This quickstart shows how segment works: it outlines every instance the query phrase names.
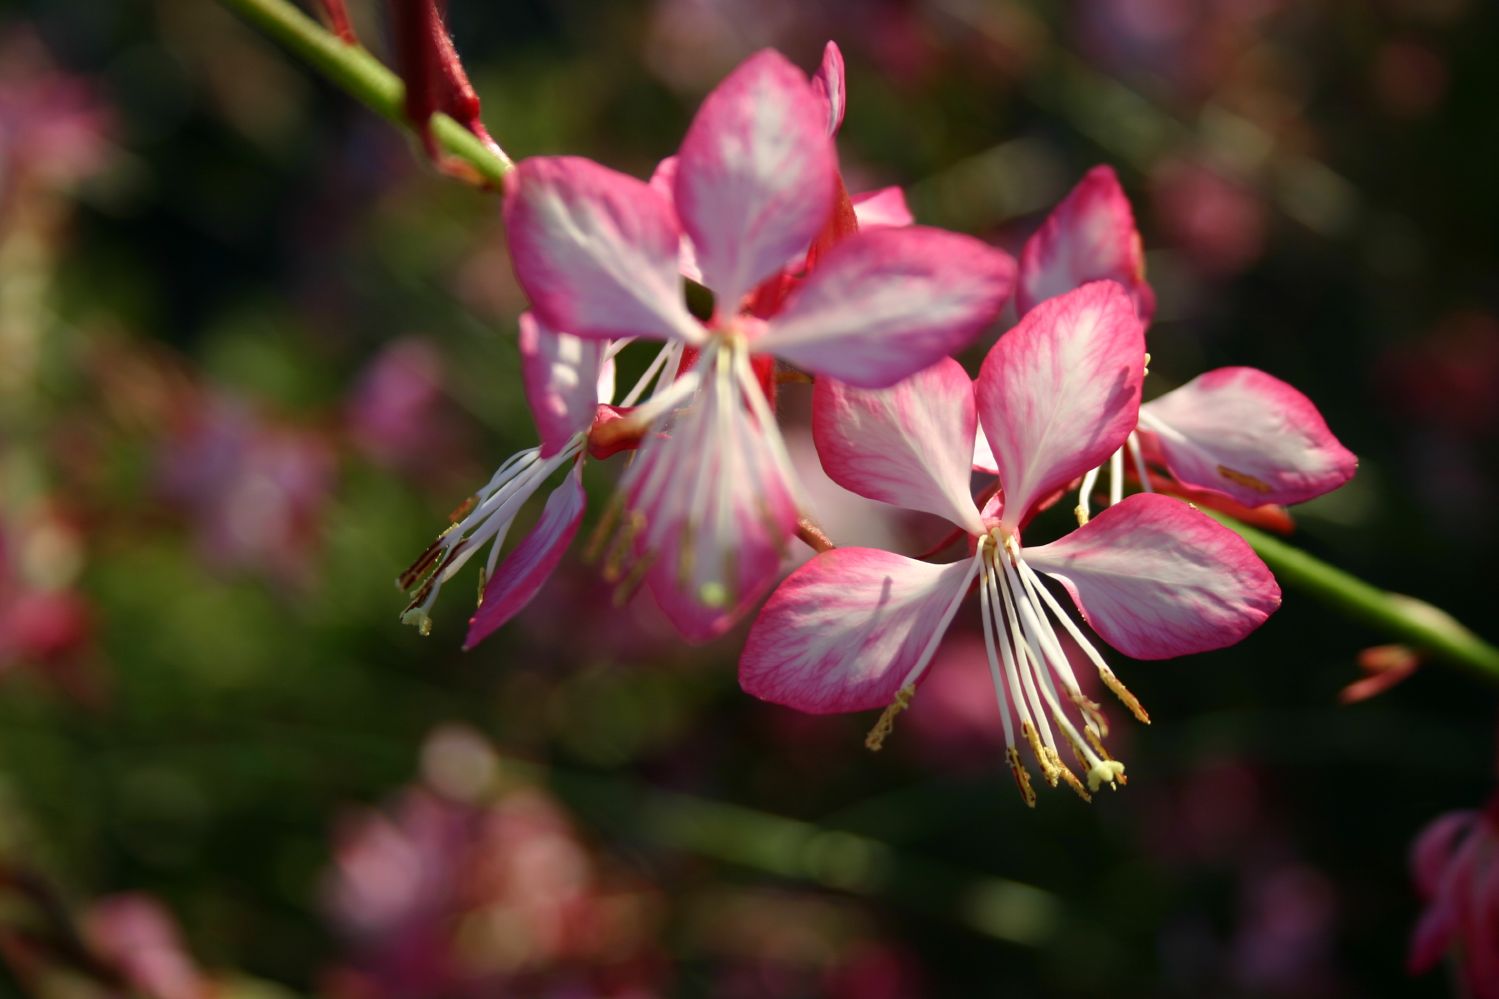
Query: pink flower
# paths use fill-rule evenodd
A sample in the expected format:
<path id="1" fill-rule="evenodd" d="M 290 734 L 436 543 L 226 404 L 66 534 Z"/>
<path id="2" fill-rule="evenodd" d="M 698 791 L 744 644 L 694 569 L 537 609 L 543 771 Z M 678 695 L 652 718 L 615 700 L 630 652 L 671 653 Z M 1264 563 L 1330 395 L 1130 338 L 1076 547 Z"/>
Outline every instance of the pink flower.
<path id="1" fill-rule="evenodd" d="M 1410 861 L 1416 885 L 1427 906 L 1413 934 L 1407 963 L 1412 975 L 1429 971 L 1447 951 L 1455 949 L 1462 975 L 1473 999 L 1499 999 L 1499 795 L 1482 811 L 1454 811 L 1436 818 L 1415 840 Z"/>
<path id="2" fill-rule="evenodd" d="M 1341 486 L 1353 475 L 1358 461 L 1333 435 L 1313 403 L 1290 385 L 1254 368 L 1235 367 L 1213 370 L 1141 407 L 1138 432 L 1127 437 L 1124 449 L 1109 457 L 1111 504 L 1123 496 L 1125 454 L 1131 457 L 1137 479 L 1146 491 L 1152 490 L 1151 463 L 1165 469 L 1177 485 L 1189 488 L 1194 499 L 1221 497 L 1252 507 L 1301 503 Z M 1020 260 L 1017 299 L 1022 314 L 1048 298 L 1101 278 L 1117 282 L 1130 293 L 1142 322 L 1150 322 L 1156 297 L 1145 279 L 1142 245 L 1130 205 L 1111 167 L 1099 166 L 1090 171 L 1025 244 Z M 1098 473 L 1092 470 L 1083 478 L 1078 507 L 1079 520 L 1085 523 Z M 984 470 L 994 470 L 993 459 L 980 437 L 974 464 Z"/>
<path id="3" fill-rule="evenodd" d="M 480 604 L 470 623 L 464 646 L 470 649 L 511 619 L 530 602 L 555 569 L 576 534 L 586 503 L 581 476 L 588 434 L 600 403 L 613 399 L 614 367 L 608 342 L 587 340 L 549 330 L 530 313 L 520 318 L 520 346 L 524 389 L 538 429 L 540 444 L 508 458 L 485 486 L 462 506 L 452 525 L 398 578 L 398 585 L 413 595 L 401 618 L 427 635 L 431 627 L 430 612 L 442 588 L 487 543 L 491 549 L 481 580 Z M 528 500 L 570 462 L 572 470 L 551 494 L 538 522 L 501 564 L 499 560 L 510 527 Z"/>
<path id="4" fill-rule="evenodd" d="M 1012 770 L 1028 802 L 1034 797 L 1016 746 L 1015 723 L 1049 783 L 1063 779 L 1086 797 L 1082 784 L 1061 760 L 1059 746 L 1067 742 L 1083 767 L 1089 789 L 1121 781 L 1124 769 L 1102 746 L 1107 729 L 1100 711 L 1082 692 L 1052 621 L 1075 641 L 1109 687 L 1144 721 L 1146 715 L 1040 578 L 1044 573 L 1062 585 L 1096 634 L 1135 659 L 1159 659 L 1224 647 L 1253 631 L 1279 604 L 1279 590 L 1268 570 L 1238 536 L 1180 501 L 1156 495 L 1131 496 L 1058 541 L 1031 548 L 1022 544 L 1022 530 L 1040 504 L 1119 449 L 1136 423 L 1145 360 L 1143 330 L 1132 299 L 1114 282 L 1095 282 L 1039 305 L 990 349 L 975 387 L 957 363 L 946 359 L 885 391 L 868 391 L 820 380 L 814 392 L 814 431 L 825 468 L 836 482 L 872 498 L 945 516 L 970 536 L 972 558 L 939 566 L 872 549 L 841 548 L 822 553 L 789 577 L 765 605 L 750 633 L 741 662 L 741 685 L 755 696 L 817 714 L 889 706 L 868 740 L 875 749 L 915 691 L 961 604 L 977 579 L 987 655 Z M 980 425 L 996 459 L 1000 492 L 980 510 L 969 493 L 971 446 Z"/>
<path id="5" fill-rule="evenodd" d="M 666 341 L 655 391 L 628 419 L 648 433 L 621 481 L 622 517 L 605 559 L 605 572 L 627 581 L 643 578 L 678 629 L 694 640 L 719 635 L 769 586 L 799 515 L 798 490 L 768 401 L 751 367 L 757 358 L 776 357 L 813 372 L 865 387 L 888 386 L 970 342 L 997 314 L 1012 289 L 1014 265 L 1008 256 L 968 237 L 920 227 L 877 229 L 852 235 L 818 255 L 817 266 L 783 299 L 780 294 L 787 264 L 805 254 L 833 215 L 840 188 L 828 106 L 802 72 L 768 49 L 745 61 L 704 101 L 677 154 L 669 199 L 651 185 L 576 157 L 534 158 L 520 163 L 508 186 L 504 214 L 514 268 L 539 320 L 556 329 L 593 339 L 640 338 Z M 679 256 L 686 235 L 703 283 L 715 293 L 714 313 L 706 325 L 693 317 L 684 300 Z M 756 289 L 769 280 L 777 290 L 755 309 Z"/>

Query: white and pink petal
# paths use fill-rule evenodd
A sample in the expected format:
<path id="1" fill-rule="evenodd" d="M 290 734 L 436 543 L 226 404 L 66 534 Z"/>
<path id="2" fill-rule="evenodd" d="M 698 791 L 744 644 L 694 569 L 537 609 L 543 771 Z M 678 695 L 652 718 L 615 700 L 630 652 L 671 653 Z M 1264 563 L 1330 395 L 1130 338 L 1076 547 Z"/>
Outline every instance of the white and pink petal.
<path id="1" fill-rule="evenodd" d="M 844 59 L 836 43 L 830 40 L 826 44 L 819 68 L 812 78 L 812 85 L 815 93 L 827 110 L 827 131 L 830 136 L 837 134 L 843 121 L 846 109 L 846 87 Z"/>
<path id="2" fill-rule="evenodd" d="M 875 190 L 853 195 L 851 201 L 859 230 L 906 227 L 914 224 L 914 216 L 907 202 L 903 189 L 898 186 L 889 186 Z"/>
<path id="3" fill-rule="evenodd" d="M 1042 303 L 999 339 L 984 360 L 977 383 L 978 412 L 1006 497 L 1006 521 L 1018 527 L 1038 502 L 1087 471 L 1100 465 L 1121 447 L 1136 425 L 1145 367 L 1144 330 L 1131 302 L 1118 283 L 1100 280 Z"/>
<path id="4" fill-rule="evenodd" d="M 604 338 L 644 337 L 699 342 L 705 334 L 686 308 L 678 266 L 680 233 L 670 205 L 646 183 L 579 157 L 536 157 L 521 161 L 507 180 L 504 213 L 512 266 L 538 317 L 550 327 L 580 336 Z"/>
<path id="5" fill-rule="evenodd" d="M 764 50 L 748 58 L 705 99 L 687 133 L 677 156 L 674 202 L 678 217 L 692 242 L 705 283 L 716 293 L 719 310 L 728 316 L 736 312 L 742 297 L 798 254 L 804 254 L 832 212 L 838 182 L 836 155 L 826 128 L 827 112 L 805 75 L 776 51 Z"/>
<path id="6" fill-rule="evenodd" d="M 1300 503 L 1337 488 L 1352 478 L 1358 461 L 1334 436 L 1314 404 L 1294 387 L 1261 371 L 1243 366 L 1212 370 L 1140 408 L 1140 438 L 1148 456 L 1162 465 L 1182 484 L 1221 493 L 1247 505 Z"/>
<path id="7" fill-rule="evenodd" d="M 1013 289 L 1014 262 L 1007 254 L 970 237 L 923 226 L 858 232 L 833 246 L 752 346 L 758 352 L 774 354 L 808 370 L 866 388 L 886 387 L 967 346 L 998 315 Z"/>
<path id="8" fill-rule="evenodd" d="M 549 497 L 538 522 L 517 547 L 507 555 L 485 585 L 480 606 L 471 619 L 463 648 L 470 649 L 508 622 L 528 604 L 553 573 L 576 534 L 585 508 L 586 497 L 581 480 L 581 461 Z"/>
<path id="9" fill-rule="evenodd" d="M 968 561 L 938 566 L 875 549 L 838 548 L 819 554 L 786 579 L 766 603 L 751 629 L 740 662 L 740 686 L 755 697 L 812 713 L 848 712 L 888 706 L 913 670 L 938 642 L 950 622 L 954 606 L 965 594 L 973 573 Z"/>
<path id="10" fill-rule="evenodd" d="M 537 427 L 543 458 L 556 454 L 578 433 L 587 431 L 593 422 L 601 396 L 601 386 L 612 385 L 613 362 L 608 356 L 608 341 L 581 338 L 551 330 L 529 311 L 519 318 L 519 336 L 523 389 Z"/>
<path id="11" fill-rule="evenodd" d="M 947 358 L 885 389 L 859 389 L 829 378 L 817 378 L 813 392 L 813 436 L 822 466 L 832 480 L 852 492 L 899 507 L 936 514 L 977 535 L 985 529 L 969 490 L 977 420 L 971 380 L 957 361 Z"/>
<path id="12" fill-rule="evenodd" d="M 1095 280 L 1114 280 L 1129 292 L 1142 321 L 1148 324 L 1154 312 L 1155 296 L 1145 277 L 1145 264 L 1142 244 L 1129 203 L 1111 166 L 1095 166 L 1051 213 L 1038 231 L 1025 243 L 1020 260 L 1017 305 L 1022 316 L 1043 301 Z"/>
<path id="13" fill-rule="evenodd" d="M 1269 570 L 1240 536 L 1180 500 L 1156 494 L 1135 494 L 1102 511 L 1089 522 L 1055 542 L 1022 551 L 1027 564 L 1057 580 L 1068 591 L 1086 621 L 1106 642 L 1136 659 L 1162 659 L 1231 646 L 1259 627 L 1280 604 L 1280 590 Z"/>

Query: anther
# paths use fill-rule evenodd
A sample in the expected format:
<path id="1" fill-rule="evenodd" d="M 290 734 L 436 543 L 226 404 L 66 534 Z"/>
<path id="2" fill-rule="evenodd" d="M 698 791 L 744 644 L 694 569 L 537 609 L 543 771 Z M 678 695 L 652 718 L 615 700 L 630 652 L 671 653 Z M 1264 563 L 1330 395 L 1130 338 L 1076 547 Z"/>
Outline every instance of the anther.
<path id="1" fill-rule="evenodd" d="M 1117 790 L 1118 784 L 1127 784 L 1124 774 L 1125 767 L 1123 763 L 1113 760 L 1101 760 L 1090 769 L 1087 775 L 1088 785 L 1091 790 L 1097 791 L 1103 783 L 1109 784 L 1112 789 Z"/>
<path id="2" fill-rule="evenodd" d="M 1062 780 L 1085 802 L 1091 802 L 1092 798 L 1090 793 L 1085 789 L 1076 775 L 1062 763 L 1056 753 L 1048 748 L 1048 753 L 1051 759 L 1052 764 L 1057 770 Z"/>
<path id="3" fill-rule="evenodd" d="M 1042 743 L 1034 726 L 1029 720 L 1024 720 L 1021 726 L 1022 734 L 1030 746 L 1032 753 L 1043 773 L 1044 777 L 1051 787 L 1056 787 L 1060 776 L 1058 769 L 1051 761 L 1048 748 Z"/>
<path id="4" fill-rule="evenodd" d="M 1100 675 L 1104 682 L 1116 696 L 1134 715 L 1142 724 L 1150 724 L 1150 717 L 1139 701 L 1122 683 L 1112 671 L 1106 668 L 1100 668 Z"/>
<path id="5" fill-rule="evenodd" d="M 868 750 L 875 752 L 880 751 L 886 738 L 892 732 L 896 716 L 908 708 L 915 691 L 914 684 L 908 684 L 898 690 L 891 704 L 886 707 L 866 737 L 865 745 Z"/>
<path id="6" fill-rule="evenodd" d="M 1030 776 L 1023 764 L 1018 751 L 1014 746 L 1007 748 L 1006 754 L 1010 769 L 1027 807 L 1036 808 L 1036 795 L 1031 783 Z"/>

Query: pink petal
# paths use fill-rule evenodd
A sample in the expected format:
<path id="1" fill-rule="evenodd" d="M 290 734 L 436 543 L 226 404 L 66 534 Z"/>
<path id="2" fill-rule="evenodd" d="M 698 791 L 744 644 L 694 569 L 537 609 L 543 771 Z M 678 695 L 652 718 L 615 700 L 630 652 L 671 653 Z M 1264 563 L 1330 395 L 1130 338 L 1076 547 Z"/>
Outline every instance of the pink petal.
<path id="1" fill-rule="evenodd" d="M 909 207 L 903 189 L 898 186 L 891 186 L 855 195 L 851 199 L 860 230 L 894 227 L 905 227 L 914 224 L 914 216 Z"/>
<path id="2" fill-rule="evenodd" d="M 931 228 L 913 227 L 859 232 L 833 246 L 752 346 L 758 352 L 772 353 L 806 369 L 866 388 L 883 388 L 933 364 L 970 343 L 997 315 L 1012 291 L 1015 264 L 1009 256 L 973 238 Z"/>
<path id="3" fill-rule="evenodd" d="M 1460 810 L 1443 814 L 1424 827 L 1412 846 L 1410 860 L 1412 874 L 1419 892 L 1425 898 L 1431 898 L 1437 893 L 1445 873 L 1452 860 L 1460 841 L 1473 827 L 1479 815 L 1471 810 Z"/>
<path id="4" fill-rule="evenodd" d="M 843 121 L 846 108 L 846 85 L 844 60 L 837 44 L 830 40 L 826 44 L 819 69 L 812 79 L 813 90 L 826 109 L 827 121 L 827 133 L 832 136 L 837 134 Z"/>
<path id="5" fill-rule="evenodd" d="M 1156 494 L 1135 494 L 1106 509 L 1084 525 L 1056 542 L 1022 551 L 1028 564 L 1058 580 L 1069 592 L 1087 622 L 1104 640 L 1125 654 L 1138 659 L 1161 659 L 1226 647 L 1255 630 L 1280 604 L 1280 590 L 1270 572 L 1241 537 L 1183 502 Z"/>
<path id="6" fill-rule="evenodd" d="M 837 548 L 820 554 L 795 572 L 774 592 L 752 627 L 740 663 L 740 686 L 756 697 L 812 713 L 848 712 L 889 705 L 930 643 L 947 628 L 946 612 L 966 587 L 970 568 L 966 561 L 940 567 L 875 549 Z"/>
<path id="7" fill-rule="evenodd" d="M 991 475 L 998 475 L 998 465 L 987 437 L 984 433 L 981 426 L 976 426 L 974 447 L 971 461 L 973 470 Z"/>
<path id="8" fill-rule="evenodd" d="M 973 453 L 971 444 L 978 426 L 971 381 L 957 361 L 946 358 L 885 390 L 858 389 L 829 378 L 816 379 L 813 395 L 813 435 L 822 466 L 832 480 L 855 493 L 899 507 L 929 512 L 941 516 L 974 534 L 982 534 L 985 528 L 969 491 Z"/>
<path id="9" fill-rule="evenodd" d="M 505 557 L 485 586 L 481 604 L 471 619 L 463 648 L 470 649 L 508 622 L 529 603 L 556 568 L 563 554 L 575 536 L 583 514 L 586 498 L 581 479 L 582 463 L 578 462 L 563 483 L 552 492 L 537 523 L 519 545 Z"/>
<path id="10" fill-rule="evenodd" d="M 1434 968 L 1451 946 L 1456 928 L 1456 916 L 1452 904 L 1445 899 L 1432 904 L 1422 913 L 1412 934 L 1406 962 L 1407 973 L 1414 975 L 1423 973 Z"/>
<path id="11" fill-rule="evenodd" d="M 662 160 L 658 164 L 649 181 L 650 186 L 670 203 L 674 201 L 678 159 L 673 155 Z M 682 275 L 699 284 L 703 283 L 702 275 L 691 240 L 683 233 L 681 239 L 679 253 L 679 269 Z"/>
<path id="12" fill-rule="evenodd" d="M 1341 486 L 1353 475 L 1358 461 L 1333 435 L 1313 403 L 1293 387 L 1261 371 L 1241 366 L 1210 371 L 1141 408 L 1142 441 L 1149 455 L 1169 469 L 1174 477 L 1184 484 L 1218 492 L 1248 505 L 1277 504 L 1286 505 L 1306 501 Z"/>
<path id="13" fill-rule="evenodd" d="M 1027 242 L 1021 254 L 1017 305 L 1022 316 L 1044 300 L 1062 294 L 1095 280 L 1116 280 L 1130 293 L 1142 322 L 1148 323 L 1155 309 L 1155 295 L 1145 279 L 1145 262 L 1140 238 L 1129 203 L 1111 166 L 1094 167 L 1049 216 L 1043 225 Z"/>
<path id="14" fill-rule="evenodd" d="M 519 318 L 519 337 L 524 391 L 540 436 L 542 458 L 549 457 L 562 449 L 575 434 L 586 431 L 593 423 L 600 396 L 600 385 L 607 367 L 612 375 L 612 362 L 606 363 L 607 341 L 580 338 L 550 330 L 528 311 Z"/>
<path id="15" fill-rule="evenodd" d="M 742 297 L 796 255 L 804 254 L 832 211 L 837 179 L 836 155 L 826 129 L 826 112 L 804 74 L 775 51 L 764 50 L 746 60 L 704 100 L 679 150 L 674 204 L 694 247 L 707 285 L 716 293 L 719 310 L 733 315 Z"/>
<path id="16" fill-rule="evenodd" d="M 700 342 L 705 334 L 686 308 L 678 266 L 680 232 L 669 203 L 645 183 L 578 157 L 537 157 L 522 161 L 508 179 L 503 211 L 514 270 L 538 317 L 550 327 L 580 336 L 608 338 L 643 337 Z"/>
<path id="17" fill-rule="evenodd" d="M 1039 500 L 1110 458 L 1136 426 L 1144 369 L 1144 330 L 1127 295 L 1115 282 L 1094 282 L 1038 305 L 995 344 L 984 361 L 976 386 L 980 421 L 992 449 L 1006 496 L 1007 520 L 1018 526 Z"/>

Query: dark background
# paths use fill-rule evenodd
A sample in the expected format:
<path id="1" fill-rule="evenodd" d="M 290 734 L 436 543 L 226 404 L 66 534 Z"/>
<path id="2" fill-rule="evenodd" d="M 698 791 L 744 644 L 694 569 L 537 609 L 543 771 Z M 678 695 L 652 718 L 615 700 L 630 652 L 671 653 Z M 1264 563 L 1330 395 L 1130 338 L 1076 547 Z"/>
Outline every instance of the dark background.
<path id="1" fill-rule="evenodd" d="M 6 37 L 30 39 L 99 111 L 102 146 L 72 159 L 77 175 L 31 182 L 0 232 L 0 319 L 33 360 L 5 389 L 0 465 L 9 552 L 87 608 L 59 650 L 0 657 L 0 863 L 33 876 L 78 920 L 105 895 L 148 892 L 171 911 L 197 964 L 236 986 L 351 996 L 343 970 L 374 964 L 327 887 L 353 808 L 388 804 L 420 776 L 432 729 L 461 722 L 493 743 L 503 801 L 528 793 L 557 811 L 578 854 L 650 914 L 628 960 L 641 992 L 611 992 L 617 959 L 532 953 L 523 976 L 406 994 L 760 996 L 1379 996 L 1447 994 L 1443 973 L 1407 980 L 1403 953 L 1419 906 L 1406 874 L 1408 842 L 1438 812 L 1481 805 L 1495 779 L 1494 699 L 1481 682 L 1435 663 L 1371 702 L 1339 706 L 1360 650 L 1387 640 L 1294 589 L 1266 627 L 1236 649 L 1163 664 L 1116 663 L 1155 724 L 1117 723 L 1132 785 L 1089 806 L 1054 792 L 1026 811 L 995 747 L 999 719 L 974 718 L 965 692 L 922 698 L 880 755 L 861 748 L 869 718 L 804 719 L 744 697 L 733 678 L 738 636 L 688 649 L 664 632 L 647 599 L 616 611 L 575 554 L 519 622 L 470 654 L 458 653 L 473 582 L 455 581 L 426 640 L 399 625 L 392 579 L 493 466 L 534 439 L 519 387 L 513 323 L 523 304 L 506 259 L 496 196 L 439 177 L 411 142 L 212 2 L 41 0 L 0 5 Z M 1476 0 L 985 2 L 451 3 L 451 25 L 496 137 L 512 155 L 573 152 L 641 176 L 675 148 L 699 98 L 747 52 L 772 44 L 810 70 L 830 37 L 849 59 L 849 112 L 838 144 L 851 188 L 905 184 L 919 221 L 980 234 L 1013 251 L 1088 167 L 1112 162 L 1134 202 L 1159 300 L 1149 393 L 1226 363 L 1259 366 L 1305 390 L 1361 464 L 1349 487 L 1297 510 L 1297 544 L 1380 585 L 1422 597 L 1493 638 L 1499 330 L 1495 255 L 1499 7 Z M 421 404 L 386 428 L 368 371 L 395 343 L 434 368 Z M 248 488 L 271 526 L 245 537 L 231 508 Z M 41 519 L 65 540 L 20 559 L 16 538 Z M 386 51 L 378 5 L 354 6 L 367 45 Z M 597 512 L 614 472 L 591 469 Z M 0 910 L 29 926 L 39 917 L 17 901 Z M 948 672 L 972 676 L 971 643 Z M 39 988 L 13 965 L 6 989 Z"/>

